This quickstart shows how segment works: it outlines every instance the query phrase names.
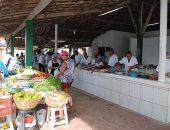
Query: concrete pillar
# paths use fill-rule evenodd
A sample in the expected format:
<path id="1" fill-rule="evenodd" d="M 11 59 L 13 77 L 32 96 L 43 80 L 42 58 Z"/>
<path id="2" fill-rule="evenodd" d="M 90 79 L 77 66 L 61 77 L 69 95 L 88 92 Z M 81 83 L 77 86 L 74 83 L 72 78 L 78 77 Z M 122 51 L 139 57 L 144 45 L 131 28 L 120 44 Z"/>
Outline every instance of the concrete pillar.
<path id="1" fill-rule="evenodd" d="M 54 49 L 55 53 L 57 53 L 58 49 L 58 24 L 55 24 L 55 51 Z"/>
<path id="2" fill-rule="evenodd" d="M 14 39 L 15 41 L 14 36 L 11 35 L 10 38 L 10 51 L 12 55 L 13 57 L 14 55 Z"/>
<path id="3" fill-rule="evenodd" d="M 26 24 L 25 29 L 25 47 L 26 51 L 25 58 L 25 65 L 28 66 L 32 66 L 33 51 L 33 21 L 31 20 L 27 20 L 25 24 Z"/>
<path id="4" fill-rule="evenodd" d="M 168 5 L 168 0 L 160 0 L 160 34 L 159 49 L 159 81 L 164 82 L 165 82 L 166 64 L 166 54 L 167 38 L 167 21 Z"/>

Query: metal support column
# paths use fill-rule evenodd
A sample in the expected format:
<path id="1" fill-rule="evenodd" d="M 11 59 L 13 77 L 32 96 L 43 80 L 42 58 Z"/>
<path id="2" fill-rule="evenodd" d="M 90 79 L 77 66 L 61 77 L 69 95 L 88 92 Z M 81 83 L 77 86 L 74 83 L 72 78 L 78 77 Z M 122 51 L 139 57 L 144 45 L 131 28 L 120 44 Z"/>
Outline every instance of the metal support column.
<path id="1" fill-rule="evenodd" d="M 168 14 L 167 16 L 168 10 L 168 0 L 160 0 L 160 34 L 159 49 L 159 81 L 165 82 L 166 65 L 166 54 L 167 38 L 167 20 Z"/>
<path id="2" fill-rule="evenodd" d="M 27 20 L 25 24 L 26 24 L 25 29 L 25 46 L 26 52 L 25 57 L 26 55 L 25 60 L 25 65 L 28 66 L 32 66 L 33 51 L 33 21 L 31 20 Z"/>
<path id="3" fill-rule="evenodd" d="M 142 64 L 142 59 L 143 45 L 143 34 L 139 33 L 137 35 L 137 55 L 138 63 L 141 64 Z"/>
<path id="4" fill-rule="evenodd" d="M 11 35 L 10 38 L 10 51 L 12 55 L 13 57 L 14 55 L 14 40 L 15 40 L 13 35 Z"/>
<path id="5" fill-rule="evenodd" d="M 55 24 L 55 53 L 57 53 L 58 49 L 58 24 Z"/>

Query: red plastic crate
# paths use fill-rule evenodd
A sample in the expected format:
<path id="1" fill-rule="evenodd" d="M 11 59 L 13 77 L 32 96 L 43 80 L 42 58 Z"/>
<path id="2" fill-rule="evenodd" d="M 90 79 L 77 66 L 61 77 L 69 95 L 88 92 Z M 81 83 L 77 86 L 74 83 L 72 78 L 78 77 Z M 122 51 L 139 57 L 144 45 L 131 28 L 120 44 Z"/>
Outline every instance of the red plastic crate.
<path id="1" fill-rule="evenodd" d="M 6 98 L 8 99 L 0 99 L 0 117 L 4 117 L 10 115 L 11 115 L 16 112 L 16 110 L 14 106 L 13 108 L 12 99 L 10 98 Z"/>
<path id="2" fill-rule="evenodd" d="M 4 99 L 0 99 L 0 109 L 3 108 L 8 108 L 12 107 L 12 99 L 11 98 L 8 98 Z"/>

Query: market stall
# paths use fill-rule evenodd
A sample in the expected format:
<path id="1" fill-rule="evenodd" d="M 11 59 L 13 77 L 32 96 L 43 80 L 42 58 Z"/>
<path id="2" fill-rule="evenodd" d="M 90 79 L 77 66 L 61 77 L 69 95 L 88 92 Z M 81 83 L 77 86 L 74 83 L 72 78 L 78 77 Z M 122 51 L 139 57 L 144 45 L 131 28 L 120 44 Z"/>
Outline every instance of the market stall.
<path id="1" fill-rule="evenodd" d="M 35 70 L 28 68 L 25 69 L 19 68 L 15 70 L 17 74 L 10 76 L 1 83 L 0 92 L 0 117 L 2 118 L 7 117 L 7 121 L 6 123 L 1 125 L 3 130 L 4 129 L 10 128 L 11 130 L 15 128 L 16 127 L 23 130 L 27 128 L 31 128 L 36 127 L 43 125 L 46 121 L 46 116 L 47 118 L 47 122 L 52 130 L 56 125 L 60 125 L 63 124 L 68 125 L 67 105 L 69 102 L 70 106 L 72 102 L 70 95 L 66 93 L 61 90 L 61 83 L 59 79 L 52 76 L 46 73 Z M 57 115 L 55 114 L 58 113 Z"/>
<path id="2" fill-rule="evenodd" d="M 102 71 L 94 72 L 88 70 L 84 70 L 81 68 L 77 68 L 75 72 L 73 86 L 84 91 L 104 99 L 121 106 L 137 112 L 155 119 L 164 122 L 170 122 L 170 92 L 169 83 L 165 82 L 161 82 L 148 79 L 144 79 L 139 77 L 133 77 L 126 75 L 119 75 L 123 73 L 112 74 L 114 73 L 108 73 Z"/>

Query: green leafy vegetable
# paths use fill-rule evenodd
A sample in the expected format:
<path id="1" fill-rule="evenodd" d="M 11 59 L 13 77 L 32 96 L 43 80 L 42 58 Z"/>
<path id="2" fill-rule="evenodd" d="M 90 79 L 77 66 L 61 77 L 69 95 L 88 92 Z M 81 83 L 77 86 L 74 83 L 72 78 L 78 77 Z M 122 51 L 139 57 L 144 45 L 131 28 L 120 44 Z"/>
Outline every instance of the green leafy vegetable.
<path id="1" fill-rule="evenodd" d="M 43 80 L 44 81 L 34 83 L 34 84 L 33 88 L 37 90 L 38 91 L 43 92 L 52 91 L 58 89 L 62 88 L 61 87 L 61 84 L 60 79 L 59 79 L 55 77 L 48 77 Z"/>

